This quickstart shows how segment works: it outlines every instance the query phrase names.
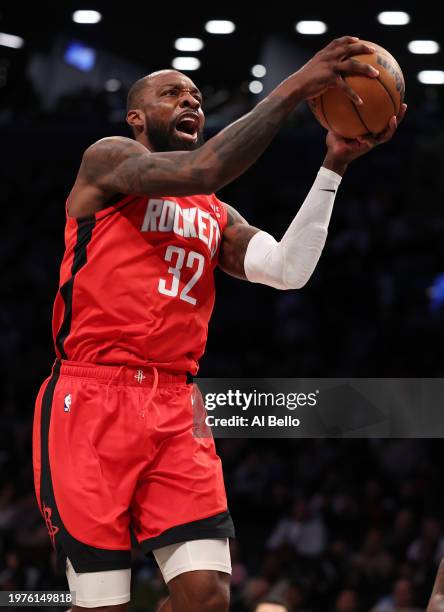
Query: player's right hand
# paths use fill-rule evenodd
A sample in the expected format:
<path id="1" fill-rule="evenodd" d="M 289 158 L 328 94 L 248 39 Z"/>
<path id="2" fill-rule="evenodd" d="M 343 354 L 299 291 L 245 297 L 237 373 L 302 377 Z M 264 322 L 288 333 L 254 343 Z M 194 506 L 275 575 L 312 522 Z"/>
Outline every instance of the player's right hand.
<path id="1" fill-rule="evenodd" d="M 359 41 L 358 37 L 344 36 L 329 43 L 326 47 L 322 49 L 297 72 L 293 75 L 304 99 L 317 97 L 331 87 L 341 87 L 349 98 L 356 104 L 362 104 L 362 100 L 358 95 L 343 78 L 344 75 L 362 75 L 373 78 L 378 76 L 379 72 L 369 64 L 362 63 L 353 59 L 354 55 L 375 53 L 374 47 Z"/>

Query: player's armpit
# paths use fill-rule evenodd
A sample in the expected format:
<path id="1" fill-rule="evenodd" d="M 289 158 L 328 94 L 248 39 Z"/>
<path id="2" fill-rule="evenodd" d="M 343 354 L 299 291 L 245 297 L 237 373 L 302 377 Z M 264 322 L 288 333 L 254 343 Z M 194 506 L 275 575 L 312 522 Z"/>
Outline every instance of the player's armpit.
<path id="1" fill-rule="evenodd" d="M 228 217 L 227 225 L 223 233 L 219 259 L 219 267 L 225 272 L 237 278 L 247 280 L 244 265 L 245 254 L 249 243 L 251 239 L 260 229 L 252 226 L 232 207 L 225 204 L 227 209 Z"/>

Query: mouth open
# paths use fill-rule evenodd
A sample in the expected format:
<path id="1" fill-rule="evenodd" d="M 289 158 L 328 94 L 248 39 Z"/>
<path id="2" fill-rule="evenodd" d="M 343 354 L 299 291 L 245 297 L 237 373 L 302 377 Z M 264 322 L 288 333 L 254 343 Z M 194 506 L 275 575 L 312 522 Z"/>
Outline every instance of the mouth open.
<path id="1" fill-rule="evenodd" d="M 191 141 L 196 141 L 198 137 L 199 129 L 199 122 L 198 118 L 190 115 L 186 115 L 186 116 L 179 118 L 178 122 L 176 123 L 175 130 L 181 138 Z"/>

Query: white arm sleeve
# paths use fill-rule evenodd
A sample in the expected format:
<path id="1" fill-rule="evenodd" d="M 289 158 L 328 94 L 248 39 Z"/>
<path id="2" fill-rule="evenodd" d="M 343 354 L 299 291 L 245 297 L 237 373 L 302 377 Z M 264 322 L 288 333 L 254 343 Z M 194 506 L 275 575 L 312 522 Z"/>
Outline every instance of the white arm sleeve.
<path id="1" fill-rule="evenodd" d="M 337 189 L 343 177 L 325 168 L 321 167 L 310 191 L 300 209 L 281 240 L 277 242 L 271 235 L 263 231 L 256 233 L 249 242 L 245 256 L 244 263 L 245 274 L 249 281 L 268 285 L 277 289 L 295 289 L 303 287 L 308 281 L 316 266 L 322 252 L 326 240 L 329 223 Z"/>

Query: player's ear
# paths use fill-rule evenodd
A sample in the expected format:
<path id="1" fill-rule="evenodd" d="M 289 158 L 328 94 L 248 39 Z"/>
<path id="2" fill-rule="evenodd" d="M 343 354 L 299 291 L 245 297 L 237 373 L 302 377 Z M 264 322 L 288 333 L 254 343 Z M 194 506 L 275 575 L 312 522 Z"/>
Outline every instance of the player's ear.
<path id="1" fill-rule="evenodd" d="M 138 132 L 140 131 L 144 131 L 145 125 L 145 117 L 143 112 L 139 109 L 132 109 L 128 111 L 126 119 L 127 122 L 132 128 Z"/>

